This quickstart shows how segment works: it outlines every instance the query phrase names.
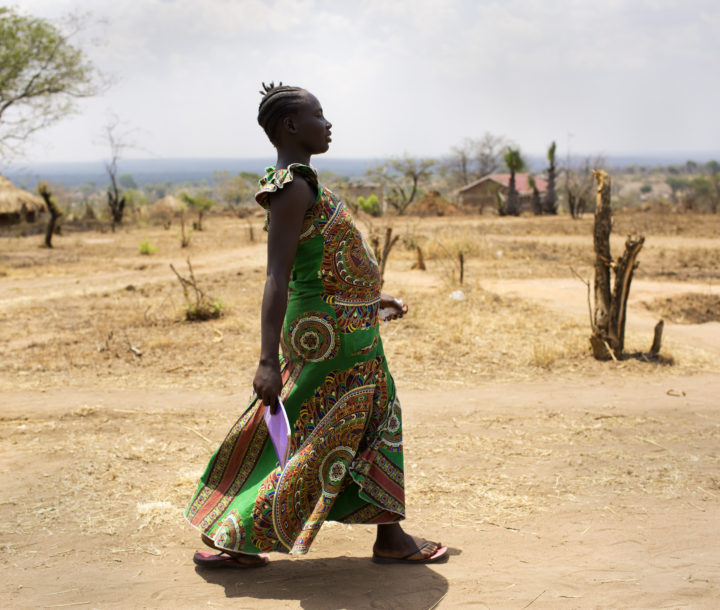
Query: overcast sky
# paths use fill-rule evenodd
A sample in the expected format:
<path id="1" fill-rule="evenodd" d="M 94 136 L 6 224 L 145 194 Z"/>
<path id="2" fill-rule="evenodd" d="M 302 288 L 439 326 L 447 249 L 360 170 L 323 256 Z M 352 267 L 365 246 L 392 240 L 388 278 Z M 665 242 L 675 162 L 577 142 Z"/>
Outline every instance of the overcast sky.
<path id="1" fill-rule="evenodd" d="M 486 131 L 512 139 L 527 153 L 541 154 L 554 138 L 563 156 L 568 146 L 577 154 L 677 153 L 720 150 L 720 3 L 715 0 L 501 0 L 81 0 L 23 0 L 13 3 L 29 14 L 54 19 L 72 11 L 91 11 L 93 24 L 81 43 L 99 69 L 116 77 L 118 82 L 100 97 L 80 102 L 78 114 L 39 134 L 28 150 L 28 161 L 100 159 L 107 154 L 99 140 L 109 111 L 119 116 L 146 152 L 125 153 L 133 157 L 261 157 L 274 153 L 256 121 L 260 82 L 273 80 L 303 86 L 318 96 L 333 127 L 332 157 L 381 157 L 405 153 L 439 156 L 466 137 L 479 137 Z"/>

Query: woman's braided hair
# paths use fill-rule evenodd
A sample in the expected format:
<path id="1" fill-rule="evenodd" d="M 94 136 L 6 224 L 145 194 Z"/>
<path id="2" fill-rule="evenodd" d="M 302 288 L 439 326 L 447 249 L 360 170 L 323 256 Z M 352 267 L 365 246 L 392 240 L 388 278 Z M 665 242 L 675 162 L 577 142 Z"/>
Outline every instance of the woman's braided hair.
<path id="1" fill-rule="evenodd" d="M 288 115 L 297 111 L 304 100 L 305 90 L 298 87 L 283 85 L 281 81 L 276 86 L 273 81 L 267 86 L 263 81 L 260 93 L 263 97 L 258 108 L 258 122 L 265 132 L 272 143 L 276 145 L 276 130 L 282 119 Z"/>

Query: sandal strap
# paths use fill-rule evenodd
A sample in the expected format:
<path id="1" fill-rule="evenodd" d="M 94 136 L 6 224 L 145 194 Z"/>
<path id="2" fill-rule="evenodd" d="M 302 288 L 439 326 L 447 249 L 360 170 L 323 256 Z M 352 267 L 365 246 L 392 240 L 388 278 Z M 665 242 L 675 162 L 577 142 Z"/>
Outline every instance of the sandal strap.
<path id="1" fill-rule="evenodd" d="M 402 558 L 403 560 L 408 559 L 414 555 L 420 553 L 424 550 L 433 545 L 439 548 L 436 542 L 426 541 L 410 553 Z"/>

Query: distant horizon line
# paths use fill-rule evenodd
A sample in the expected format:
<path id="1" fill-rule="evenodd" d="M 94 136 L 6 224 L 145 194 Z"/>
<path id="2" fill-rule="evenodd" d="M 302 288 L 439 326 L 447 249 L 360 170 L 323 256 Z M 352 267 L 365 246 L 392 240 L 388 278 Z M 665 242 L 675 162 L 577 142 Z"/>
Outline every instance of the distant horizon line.
<path id="1" fill-rule="evenodd" d="M 137 157 L 118 160 L 118 175 L 130 174 L 138 185 L 168 182 L 199 182 L 212 179 L 218 173 L 239 174 L 243 172 L 260 174 L 275 162 L 274 157 L 177 157 L 173 158 L 151 157 Z M 20 164 L 0 166 L 0 173 L 14 183 L 31 187 L 43 181 L 55 182 L 70 186 L 86 184 L 106 184 L 108 179 L 104 160 L 80 161 L 65 161 L 24 162 Z M 634 165 L 647 167 L 676 165 L 683 166 L 689 161 L 702 164 L 714 159 L 720 159 L 720 152 L 715 154 L 694 152 L 690 153 L 647 154 L 603 156 L 607 167 L 621 169 Z M 358 178 L 366 175 L 369 169 L 396 157 L 347 157 L 319 156 L 310 161 L 319 172 L 331 172 L 349 178 Z M 543 173 L 547 166 L 546 155 L 525 154 L 529 173 Z M 579 154 L 572 156 L 570 166 L 582 167 L 586 159 L 594 157 Z M 561 153 L 557 158 L 559 166 L 567 160 Z M 441 163 L 447 156 L 439 159 Z"/>
<path id="2" fill-rule="evenodd" d="M 601 156 L 609 159 L 616 158 L 636 158 L 659 159 L 673 158 L 694 161 L 698 161 L 697 156 L 709 160 L 720 157 L 720 149 L 715 150 L 682 150 L 655 152 L 645 151 L 617 152 L 572 152 L 572 157 L 576 159 L 591 156 Z M 208 162 L 213 161 L 241 161 L 245 162 L 270 160 L 273 156 L 264 156 L 199 156 L 195 157 L 147 156 L 127 157 L 120 159 L 119 163 L 127 162 L 200 161 Z M 93 159 L 79 159 L 27 160 L 11 162 L 0 162 L 0 167 L 8 167 L 17 170 L 19 166 L 30 165 L 92 164 L 99 163 L 104 164 L 107 159 L 100 157 Z M 313 160 L 324 159 L 331 161 L 380 161 L 404 157 L 408 153 L 366 156 L 361 155 L 351 156 L 316 155 Z M 441 155 L 408 155 L 412 157 L 429 158 L 448 158 L 450 154 L 446 153 Z M 546 153 L 524 152 L 524 156 L 536 158 L 540 157 L 545 158 Z M 557 156 L 561 159 L 566 155 L 561 154 Z"/>

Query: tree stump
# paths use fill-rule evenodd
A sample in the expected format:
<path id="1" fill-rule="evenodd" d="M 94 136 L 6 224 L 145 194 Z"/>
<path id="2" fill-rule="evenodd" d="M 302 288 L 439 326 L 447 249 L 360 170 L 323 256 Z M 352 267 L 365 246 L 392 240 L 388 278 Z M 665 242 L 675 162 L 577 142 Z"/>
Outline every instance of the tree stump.
<path id="1" fill-rule="evenodd" d="M 419 270 L 426 271 L 426 266 L 424 261 L 424 257 L 420 246 L 416 246 L 416 251 L 417 259 L 415 263 L 411 267 L 412 270 Z"/>
<path id="2" fill-rule="evenodd" d="M 38 185 L 38 192 L 43 199 L 49 212 L 50 216 L 46 231 L 44 243 L 47 248 L 52 248 L 52 237 L 56 230 L 58 220 L 59 220 L 62 214 L 53 197 L 47 184 L 44 182 Z"/>
<path id="3" fill-rule="evenodd" d="M 633 274 L 638 265 L 637 258 L 645 240 L 644 236 L 628 236 L 623 255 L 613 262 L 610 250 L 610 235 L 612 227 L 612 218 L 610 189 L 611 183 L 610 177 L 604 170 L 592 171 L 598 186 L 593 234 L 595 255 L 594 308 L 592 319 L 592 332 L 590 342 L 594 357 L 600 360 L 618 359 L 623 357 L 627 303 Z M 611 268 L 614 274 L 614 285 L 611 286 Z"/>

